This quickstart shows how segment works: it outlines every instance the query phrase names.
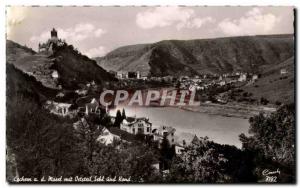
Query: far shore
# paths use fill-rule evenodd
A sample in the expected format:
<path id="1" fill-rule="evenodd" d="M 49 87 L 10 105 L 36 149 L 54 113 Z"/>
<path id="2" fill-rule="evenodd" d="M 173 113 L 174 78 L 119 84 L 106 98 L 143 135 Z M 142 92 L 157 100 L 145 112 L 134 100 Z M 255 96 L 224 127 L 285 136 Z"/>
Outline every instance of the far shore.
<path id="1" fill-rule="evenodd" d="M 277 109 L 270 107 L 261 106 L 253 105 L 247 105 L 234 103 L 230 104 L 226 104 L 206 103 L 201 103 L 201 105 L 199 106 L 179 106 L 178 108 L 189 111 L 201 113 L 205 113 L 213 115 L 219 115 L 229 117 L 234 117 L 248 119 L 253 116 L 258 115 L 260 112 L 269 113 L 273 112 Z"/>

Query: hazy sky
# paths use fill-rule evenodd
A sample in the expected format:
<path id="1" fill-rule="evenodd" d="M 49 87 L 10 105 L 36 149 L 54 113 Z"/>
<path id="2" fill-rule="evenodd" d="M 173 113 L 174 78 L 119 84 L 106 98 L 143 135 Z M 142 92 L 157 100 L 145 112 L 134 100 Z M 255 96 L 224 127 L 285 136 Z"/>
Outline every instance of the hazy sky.
<path id="1" fill-rule="evenodd" d="M 7 7 L 7 37 L 12 40 L 24 45 L 24 44 L 36 50 L 39 42 L 46 41 L 50 36 L 50 31 L 54 26 L 58 31 L 58 37 L 66 40 L 69 44 L 73 44 L 77 48 L 83 53 L 91 57 L 101 56 L 118 47 L 125 45 L 156 42 L 161 40 L 174 39 L 184 40 L 189 39 L 211 38 L 233 36 L 271 34 L 282 34 L 293 33 L 293 24 L 294 18 L 293 11 L 293 7 L 190 7 L 171 7 Z"/>

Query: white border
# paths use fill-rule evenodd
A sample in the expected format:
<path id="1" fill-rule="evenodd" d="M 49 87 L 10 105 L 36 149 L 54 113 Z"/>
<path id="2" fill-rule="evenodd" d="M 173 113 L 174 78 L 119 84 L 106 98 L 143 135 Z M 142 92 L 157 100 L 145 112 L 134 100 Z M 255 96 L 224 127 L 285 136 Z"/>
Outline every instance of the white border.
<path id="1" fill-rule="evenodd" d="M 0 117 L 1 127 L 0 132 L 1 142 L 0 146 L 1 150 L 0 165 L 0 183 L 1 187 L 7 187 L 11 186 L 15 187 L 16 185 L 8 185 L 5 179 L 6 170 L 5 165 L 5 126 L 6 128 L 5 119 L 5 97 L 6 99 L 5 91 L 5 87 L 6 83 L 5 78 L 5 66 L 6 62 L 5 55 L 5 5 L 38 5 L 42 6 L 49 5 L 78 5 L 76 6 L 85 5 L 101 5 L 105 6 L 114 5 L 119 5 L 123 6 L 130 5 L 138 6 L 145 5 L 149 6 L 168 5 L 205 6 L 203 5 L 211 6 L 295 6 L 298 10 L 298 17 L 297 24 L 299 27 L 299 14 L 300 0 L 261 0 L 257 1 L 249 0 L 229 0 L 225 1 L 215 0 L 203 0 L 199 1 L 187 0 L 153 0 L 149 1 L 133 0 L 104 0 L 100 1 L 90 0 L 44 0 L 39 1 L 33 0 L 7 0 L 4 4 L 2 0 L 0 3 L 0 49 L 0 72 Z M 87 186 L 116 187 L 120 185 L 89 185 Z M 297 163 L 299 163 L 299 145 L 297 142 Z M 68 185 L 47 185 L 47 187 L 64 187 Z M 174 185 L 154 185 L 152 186 L 161 187 L 166 186 L 170 187 Z M 255 186 L 263 187 L 269 185 L 250 185 L 250 187 Z M 299 80 L 297 74 L 297 88 L 299 88 Z M 297 128 L 297 135 L 299 138 L 299 130 L 300 128 L 296 126 Z M 88 185 L 76 185 L 76 187 L 85 187 Z M 297 179 L 299 183 L 299 171 L 297 171 Z M 43 185 L 33 185 L 36 187 L 43 187 Z M 131 186 L 135 186 L 135 185 L 125 185 L 121 185 L 126 187 Z M 299 54 L 299 49 L 297 47 L 297 58 Z M 246 185 L 234 185 L 237 187 L 241 187 Z M 280 185 L 280 187 L 288 187 L 288 185 Z M 299 66 L 297 66 L 297 71 L 299 74 Z M 233 185 L 221 185 L 227 187 Z M 298 114 L 298 108 L 297 111 L 297 117 L 299 117 Z M 24 185 L 27 186 L 33 186 L 31 185 Z M 73 184 L 68 186 L 74 186 Z M 137 187 L 142 185 L 136 185 Z M 181 186 L 187 186 L 186 184 Z M 200 186 L 205 186 L 201 184 Z M 297 34 L 299 36 L 298 31 Z M 297 104 L 298 107 L 298 101 Z"/>

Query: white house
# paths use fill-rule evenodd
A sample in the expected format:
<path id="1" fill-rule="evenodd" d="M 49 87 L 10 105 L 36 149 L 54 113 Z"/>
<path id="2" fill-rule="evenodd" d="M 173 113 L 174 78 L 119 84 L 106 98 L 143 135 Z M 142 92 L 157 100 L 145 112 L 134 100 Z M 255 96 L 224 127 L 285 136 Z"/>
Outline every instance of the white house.
<path id="1" fill-rule="evenodd" d="M 222 86 L 226 85 L 226 81 L 224 80 L 222 81 L 221 82 L 220 80 L 219 85 Z"/>
<path id="2" fill-rule="evenodd" d="M 75 91 L 77 94 L 82 96 L 87 95 L 88 91 L 83 89 L 79 89 Z"/>
<path id="3" fill-rule="evenodd" d="M 59 76 L 57 71 L 55 71 L 57 70 L 53 71 L 51 75 L 53 77 L 51 78 L 58 79 Z"/>
<path id="4" fill-rule="evenodd" d="M 175 151 L 176 155 L 178 155 L 182 154 L 185 148 L 182 146 L 178 144 L 175 144 Z"/>
<path id="5" fill-rule="evenodd" d="M 62 117 L 69 115 L 70 115 L 70 110 L 69 110 L 72 104 L 64 103 L 60 103 L 52 101 L 47 101 L 46 104 L 45 108 L 48 109 L 49 109 L 50 113 L 57 114 L 55 115 L 64 116 Z"/>
<path id="6" fill-rule="evenodd" d="M 289 72 L 285 69 L 281 69 L 280 72 L 281 75 L 286 74 Z"/>
<path id="7" fill-rule="evenodd" d="M 114 140 L 120 140 L 120 137 L 111 133 L 108 129 L 104 127 L 102 130 L 102 132 L 98 137 L 96 140 L 98 142 L 102 144 L 108 145 L 112 144 Z"/>
<path id="8" fill-rule="evenodd" d="M 255 73 L 252 77 L 252 81 L 256 81 L 258 79 L 258 75 L 256 74 Z"/>
<path id="9" fill-rule="evenodd" d="M 139 118 L 131 117 L 127 117 L 127 118 L 123 120 L 120 126 L 120 129 L 125 131 L 131 134 L 135 134 L 134 135 L 138 134 L 142 134 L 147 135 L 151 134 L 152 130 L 152 123 L 150 123 L 148 118 L 143 117 Z"/>
<path id="10" fill-rule="evenodd" d="M 98 114 L 102 113 L 101 112 L 100 107 L 98 101 L 94 98 L 93 98 L 90 103 L 86 104 L 85 109 L 85 114 L 88 115 L 91 113 Z"/>
<path id="11" fill-rule="evenodd" d="M 124 79 L 128 78 L 128 73 L 127 72 L 119 71 L 117 73 L 117 78 L 120 79 Z"/>
<path id="12" fill-rule="evenodd" d="M 239 82 L 243 82 L 247 80 L 247 74 L 243 73 L 241 74 L 240 75 L 240 76 L 238 80 Z"/>

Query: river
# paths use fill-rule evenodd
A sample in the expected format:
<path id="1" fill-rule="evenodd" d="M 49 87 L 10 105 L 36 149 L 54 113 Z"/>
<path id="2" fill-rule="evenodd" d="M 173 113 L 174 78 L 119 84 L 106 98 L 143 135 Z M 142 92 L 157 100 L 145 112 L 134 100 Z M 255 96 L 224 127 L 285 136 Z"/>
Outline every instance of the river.
<path id="1" fill-rule="evenodd" d="M 229 117 L 222 116 L 218 115 L 212 115 L 203 113 L 188 111 L 173 107 L 124 107 L 127 116 L 148 117 L 154 128 L 164 125 L 174 127 L 176 130 L 177 141 L 180 142 L 184 139 L 187 141 L 191 140 L 195 134 L 199 137 L 203 137 L 207 136 L 211 140 L 218 143 L 223 144 L 234 145 L 239 148 L 241 147 L 241 143 L 238 136 L 242 133 L 245 133 L 247 136 L 249 125 L 248 120 L 243 118 Z M 117 108 L 116 109 L 110 111 L 110 115 L 115 116 Z M 119 107 L 118 109 L 122 110 L 122 107 Z"/>

